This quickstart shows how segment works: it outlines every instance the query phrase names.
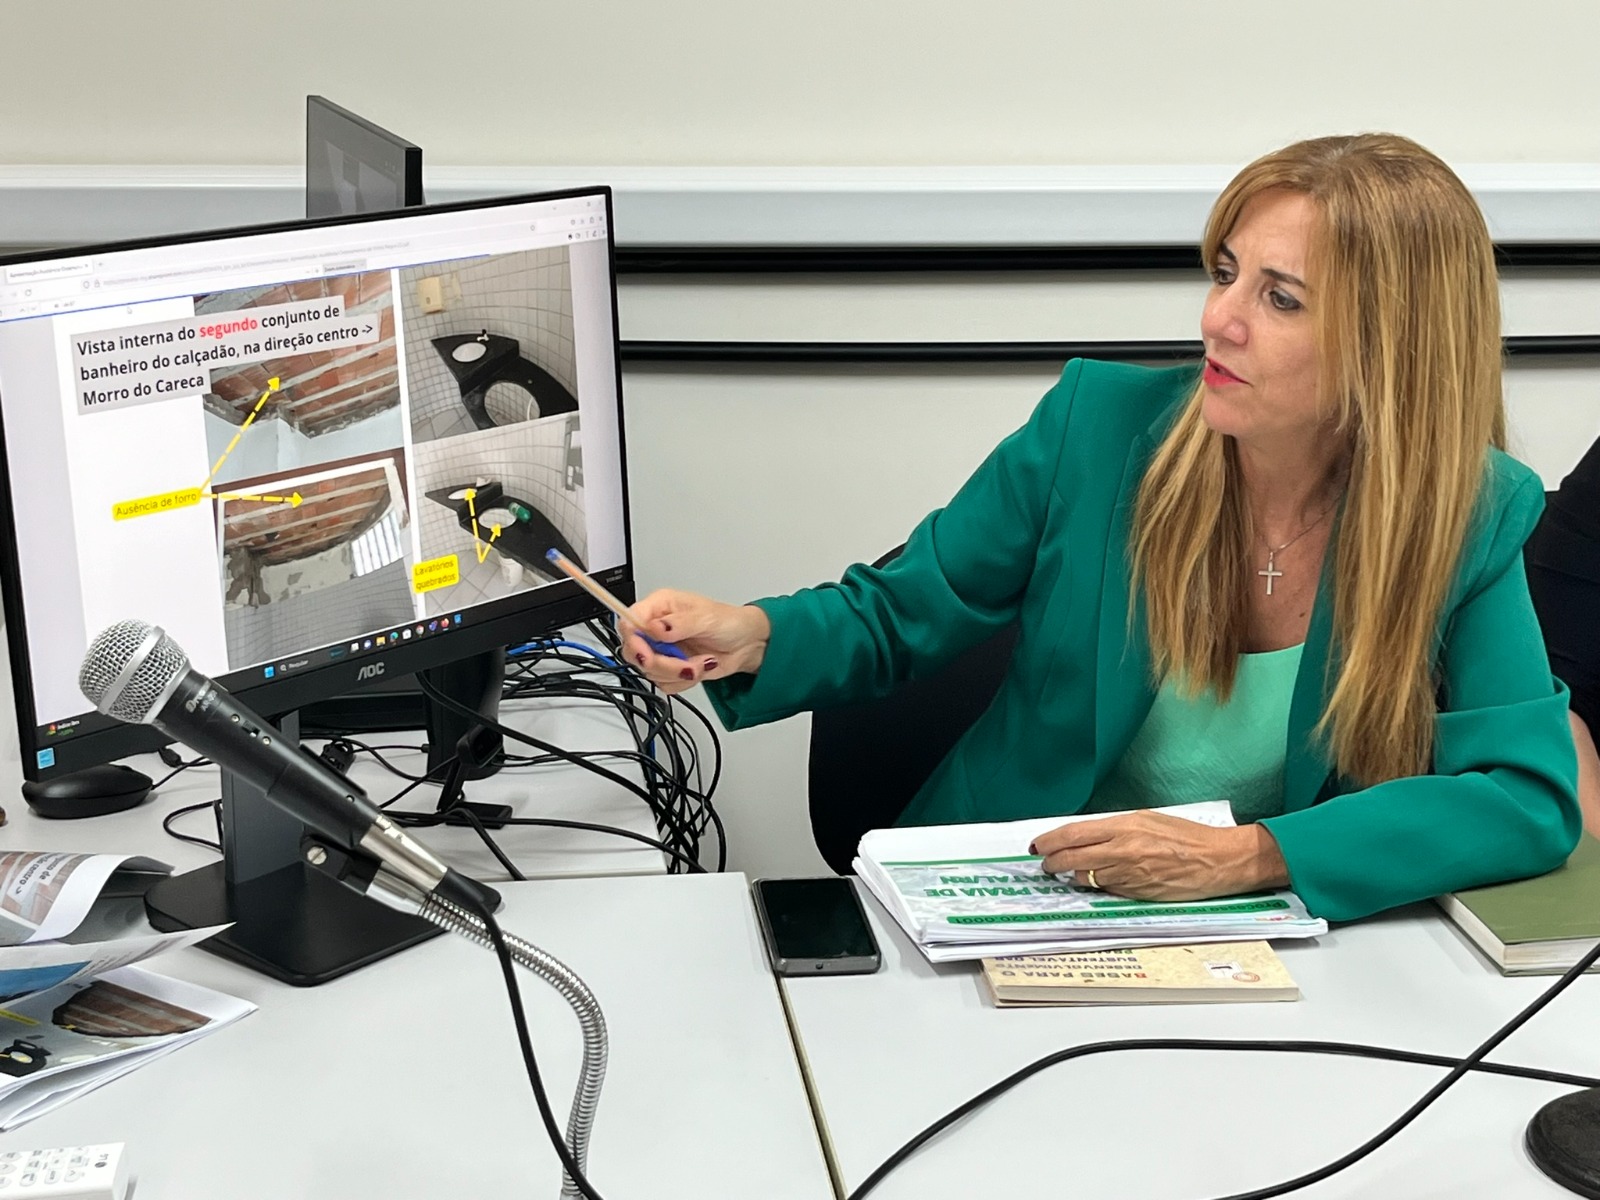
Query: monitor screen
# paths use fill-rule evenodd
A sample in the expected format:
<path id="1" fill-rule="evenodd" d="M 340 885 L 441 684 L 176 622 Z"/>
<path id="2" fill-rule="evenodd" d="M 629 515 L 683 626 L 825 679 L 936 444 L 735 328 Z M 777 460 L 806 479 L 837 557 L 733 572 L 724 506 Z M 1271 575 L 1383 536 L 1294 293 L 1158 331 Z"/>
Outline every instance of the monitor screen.
<path id="1" fill-rule="evenodd" d="M 75 683 L 89 640 L 112 622 L 133 616 L 163 626 L 200 669 L 269 714 L 534 636 L 596 612 L 594 602 L 544 560 L 557 547 L 626 600 L 632 596 L 609 190 L 592 189 L 0 258 L 0 566 L 25 774 L 39 779 L 154 747 L 160 736 L 95 714 Z"/>
<path id="2" fill-rule="evenodd" d="M 306 110 L 306 217 L 316 218 L 391 210 L 423 204 L 421 148 L 320 96 L 308 96 Z"/>

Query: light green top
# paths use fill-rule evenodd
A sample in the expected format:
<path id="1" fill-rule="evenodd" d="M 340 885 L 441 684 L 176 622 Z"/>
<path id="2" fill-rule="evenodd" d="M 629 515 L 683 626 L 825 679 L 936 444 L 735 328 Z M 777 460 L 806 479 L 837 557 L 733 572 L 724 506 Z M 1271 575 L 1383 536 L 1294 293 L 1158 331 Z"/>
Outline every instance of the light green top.
<path id="1" fill-rule="evenodd" d="M 1284 774 L 1290 706 L 1304 644 L 1275 651 L 1241 655 L 1232 694 L 1223 704 L 1210 689 L 1191 699 L 1183 696 L 1170 676 L 1161 683 L 1145 721 L 1112 771 L 1094 792 L 1084 812 L 1122 811 L 1227 799 L 1239 824 L 1284 813 Z"/>

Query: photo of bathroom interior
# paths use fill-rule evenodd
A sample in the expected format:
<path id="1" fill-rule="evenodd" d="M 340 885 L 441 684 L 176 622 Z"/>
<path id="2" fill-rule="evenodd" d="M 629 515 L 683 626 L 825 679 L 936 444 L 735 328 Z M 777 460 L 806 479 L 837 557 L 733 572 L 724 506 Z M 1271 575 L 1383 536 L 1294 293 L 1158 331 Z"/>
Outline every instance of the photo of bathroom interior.
<path id="1" fill-rule="evenodd" d="M 413 463 L 420 500 L 418 514 L 422 562 L 454 554 L 459 563 L 459 583 L 422 594 L 427 614 L 445 613 L 564 578 L 544 557 L 554 547 L 582 567 L 588 558 L 579 418 L 575 412 L 414 445 Z"/>
<path id="2" fill-rule="evenodd" d="M 213 485 L 402 448 L 404 439 L 391 275 L 384 270 L 209 294 L 195 297 L 196 315 L 222 314 L 248 308 L 340 296 L 347 316 L 374 316 L 380 329 L 377 344 L 281 356 L 215 370 L 204 403 L 209 465 L 217 464 Z M 275 378 L 280 382 L 274 391 L 268 382 Z"/>
<path id="3" fill-rule="evenodd" d="M 403 455 L 397 452 L 329 466 L 312 472 L 238 481 L 237 490 L 249 496 L 217 500 L 225 629 L 230 669 L 262 664 L 310 647 L 333 644 L 371 630 L 407 623 L 416 615 L 410 580 L 410 519 L 405 497 Z"/>
<path id="4" fill-rule="evenodd" d="M 415 442 L 445 439 L 578 411 L 570 264 L 567 247 L 558 246 L 483 258 L 428 264 L 399 271 L 412 436 Z"/>

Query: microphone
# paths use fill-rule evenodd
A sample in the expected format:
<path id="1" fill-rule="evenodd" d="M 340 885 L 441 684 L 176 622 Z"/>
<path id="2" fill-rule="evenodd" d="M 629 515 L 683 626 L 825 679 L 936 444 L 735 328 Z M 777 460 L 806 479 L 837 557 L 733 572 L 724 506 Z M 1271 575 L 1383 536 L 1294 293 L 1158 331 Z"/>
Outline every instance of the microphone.
<path id="1" fill-rule="evenodd" d="M 375 859 L 423 894 L 440 896 L 475 912 L 500 908 L 499 893 L 451 869 L 374 805 L 362 790 L 315 755 L 283 740 L 278 730 L 211 679 L 192 669 L 186 655 L 160 627 L 138 620 L 124 620 L 105 629 L 90 645 L 79 672 L 79 688 L 98 711 L 124 722 L 150 725 L 234 773 L 335 847 L 355 856 Z"/>

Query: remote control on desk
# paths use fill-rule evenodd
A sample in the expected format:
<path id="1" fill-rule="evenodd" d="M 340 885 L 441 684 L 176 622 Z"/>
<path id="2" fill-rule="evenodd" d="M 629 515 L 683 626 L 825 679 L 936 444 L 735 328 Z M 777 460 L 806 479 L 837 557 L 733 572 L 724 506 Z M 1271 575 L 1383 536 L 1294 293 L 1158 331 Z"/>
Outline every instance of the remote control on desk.
<path id="1" fill-rule="evenodd" d="M 124 1200 L 128 1183 L 123 1143 L 0 1152 L 0 1200 Z"/>

